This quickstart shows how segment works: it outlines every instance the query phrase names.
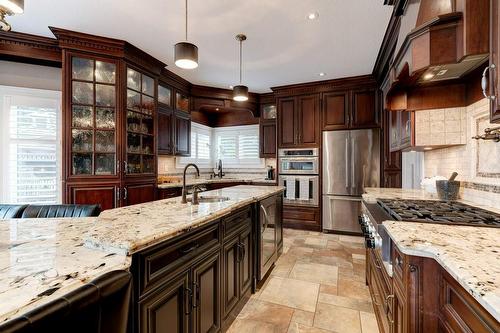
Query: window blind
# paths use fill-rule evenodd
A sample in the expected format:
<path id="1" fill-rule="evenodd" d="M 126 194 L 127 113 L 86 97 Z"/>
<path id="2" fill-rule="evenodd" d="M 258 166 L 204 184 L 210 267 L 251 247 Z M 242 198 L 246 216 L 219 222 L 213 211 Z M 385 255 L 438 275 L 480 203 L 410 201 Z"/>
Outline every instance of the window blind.
<path id="1" fill-rule="evenodd" d="M 224 127 L 214 129 L 214 135 L 216 140 L 217 156 L 224 161 L 225 166 L 238 168 L 239 167 L 263 167 L 263 160 L 259 158 L 259 130 L 258 125 L 250 125 L 248 126 Z"/>
<path id="2" fill-rule="evenodd" d="M 60 161 L 60 92 L 22 88 L 0 87 L 0 96 L 1 120 L 0 129 L 2 133 L 0 155 L 7 157 L 1 162 L 2 184 L 0 195 L 3 203 L 44 203 L 48 204 L 61 203 Z"/>

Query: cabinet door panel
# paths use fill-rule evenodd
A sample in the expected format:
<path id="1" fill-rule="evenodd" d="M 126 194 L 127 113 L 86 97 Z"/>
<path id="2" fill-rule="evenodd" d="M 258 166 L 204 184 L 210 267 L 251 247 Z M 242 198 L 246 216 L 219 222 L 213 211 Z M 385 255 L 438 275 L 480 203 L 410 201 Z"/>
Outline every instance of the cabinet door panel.
<path id="1" fill-rule="evenodd" d="M 189 287 L 189 273 L 186 272 L 164 284 L 163 288 L 155 292 L 145 299 L 139 302 L 139 332 L 160 333 L 164 332 L 181 333 L 187 333 L 189 330 L 189 312 L 187 299 Z"/>
<path id="2" fill-rule="evenodd" d="M 400 150 L 400 130 L 399 126 L 400 122 L 400 111 L 391 111 L 390 113 L 389 111 L 390 127 L 390 150 L 391 152 Z"/>
<path id="3" fill-rule="evenodd" d="M 248 291 L 251 286 L 252 278 L 252 247 L 251 226 L 243 231 L 240 235 L 240 250 L 241 255 L 239 271 L 240 275 L 240 284 L 239 282 L 240 295 L 244 295 Z"/>
<path id="4" fill-rule="evenodd" d="M 195 315 L 193 328 L 195 333 L 200 333 L 215 332 L 219 330 L 221 326 L 220 299 L 219 300 L 220 290 L 220 254 L 218 251 L 213 255 L 204 260 L 193 268 L 193 278 L 194 284 L 193 288 L 194 296 L 193 306 L 195 310 L 193 315 Z"/>
<path id="5" fill-rule="evenodd" d="M 227 316 L 237 303 L 239 299 L 238 286 L 239 273 L 238 268 L 238 245 L 239 239 L 237 235 L 236 235 L 223 246 L 223 293 L 223 318 Z"/>
<path id="6" fill-rule="evenodd" d="M 137 184 L 129 185 L 125 186 L 126 193 L 124 198 L 127 205 L 132 205 L 147 202 L 154 201 L 155 197 L 156 185 L 151 183 L 152 184 Z"/>
<path id="7" fill-rule="evenodd" d="M 114 184 L 96 184 L 74 185 L 68 185 L 68 191 L 69 197 L 66 203 L 71 204 L 99 204 L 102 210 L 110 209 L 118 207 L 119 203 L 117 200 L 119 196 L 119 183 Z"/>
<path id="8" fill-rule="evenodd" d="M 349 126 L 349 104 L 348 91 L 338 92 L 327 93 L 323 95 L 322 120 L 322 130 L 330 130 L 347 129 Z"/>
<path id="9" fill-rule="evenodd" d="M 278 100 L 279 138 L 279 147 L 288 147 L 293 146 L 297 143 L 296 132 L 296 98 L 284 98 Z"/>
<path id="10" fill-rule="evenodd" d="M 352 92 L 352 105 L 351 114 L 352 112 L 351 128 L 364 128 L 375 127 L 379 126 L 379 122 L 376 92 L 375 90 L 356 90 Z"/>
<path id="11" fill-rule="evenodd" d="M 497 68 L 494 70 L 490 70 L 489 81 L 490 95 L 496 96 L 496 98 L 490 101 L 490 116 L 491 122 L 498 123 L 500 122 L 500 69 L 499 71 L 500 63 L 500 27 L 499 23 L 500 17 L 500 5 L 499 0 L 491 0 L 490 27 L 490 58 L 489 62 L 490 66 L 494 64 Z"/>
<path id="12" fill-rule="evenodd" d="M 175 155 L 182 156 L 190 156 L 191 140 L 191 120 L 189 114 L 176 113 L 175 118 Z"/>
<path id="13" fill-rule="evenodd" d="M 260 126 L 260 158 L 271 157 L 276 157 L 276 122 L 273 120 L 269 121 L 261 121 Z"/>
<path id="14" fill-rule="evenodd" d="M 169 155 L 173 154 L 173 137 L 172 133 L 173 125 L 173 116 L 172 111 L 165 111 L 161 110 L 158 114 L 158 153 L 161 154 Z"/>
<path id="15" fill-rule="evenodd" d="M 299 112 L 300 118 L 298 131 L 299 141 L 299 145 L 315 146 L 319 145 L 319 135 L 320 131 L 319 126 L 319 95 L 310 95 L 306 96 L 302 96 L 298 98 Z"/>

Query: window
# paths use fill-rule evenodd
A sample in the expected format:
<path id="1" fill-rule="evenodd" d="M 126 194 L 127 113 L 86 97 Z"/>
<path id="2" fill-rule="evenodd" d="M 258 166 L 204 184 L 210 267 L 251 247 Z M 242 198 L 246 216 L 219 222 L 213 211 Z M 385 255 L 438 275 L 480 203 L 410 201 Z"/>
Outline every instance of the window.
<path id="1" fill-rule="evenodd" d="M 61 202 L 61 163 L 61 127 L 60 116 L 61 92 L 35 89 L 0 86 L 0 156 L 6 157 L 0 161 L 0 202 L 7 203 L 42 203 L 49 204 Z"/>
<path id="2" fill-rule="evenodd" d="M 177 159 L 177 167 L 181 168 L 190 163 L 195 163 L 201 167 L 212 167 L 212 155 L 211 150 L 212 130 L 210 127 L 193 122 L 191 124 L 191 157 L 182 157 Z"/>
<path id="3" fill-rule="evenodd" d="M 253 167 L 258 168 L 264 166 L 264 160 L 259 158 L 259 129 L 258 125 L 251 125 L 247 126 L 239 126 L 216 128 L 214 130 L 214 139 L 216 147 L 216 157 L 222 159 L 225 167 Z"/>

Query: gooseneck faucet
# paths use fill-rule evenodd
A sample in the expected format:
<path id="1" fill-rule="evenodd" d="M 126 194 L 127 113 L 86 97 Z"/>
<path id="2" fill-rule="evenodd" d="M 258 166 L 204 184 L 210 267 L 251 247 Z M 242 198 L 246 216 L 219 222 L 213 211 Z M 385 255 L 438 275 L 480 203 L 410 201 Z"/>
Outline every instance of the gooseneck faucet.
<path id="1" fill-rule="evenodd" d="M 196 164 L 190 163 L 186 165 L 183 171 L 183 179 L 182 192 L 182 196 L 181 203 L 186 204 L 187 202 L 186 193 L 187 195 L 186 182 L 186 172 L 188 168 L 192 166 L 193 167 L 196 169 L 197 176 L 199 177 L 200 175 L 199 169 Z M 194 201 L 193 204 L 196 204 Z"/>
<path id="2" fill-rule="evenodd" d="M 218 171 L 218 176 L 221 180 L 224 175 L 223 171 L 222 160 L 220 159 L 219 158 L 217 167 Z"/>

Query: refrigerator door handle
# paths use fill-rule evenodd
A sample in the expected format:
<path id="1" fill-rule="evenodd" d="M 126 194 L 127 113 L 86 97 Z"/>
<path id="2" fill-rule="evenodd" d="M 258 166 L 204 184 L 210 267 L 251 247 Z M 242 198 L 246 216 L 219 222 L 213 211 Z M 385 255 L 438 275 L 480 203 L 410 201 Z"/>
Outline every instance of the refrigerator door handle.
<path id="1" fill-rule="evenodd" d="M 348 145 L 349 138 L 346 138 L 345 141 L 345 187 L 348 188 L 349 186 L 349 163 L 348 159 L 349 151 L 348 153 L 349 147 L 349 143 Z"/>
<path id="2" fill-rule="evenodd" d="M 355 143 L 354 138 L 351 137 L 350 139 L 351 143 L 351 161 L 350 165 L 351 177 L 351 188 L 353 188 L 356 186 L 355 169 L 354 171 L 355 159 Z"/>

